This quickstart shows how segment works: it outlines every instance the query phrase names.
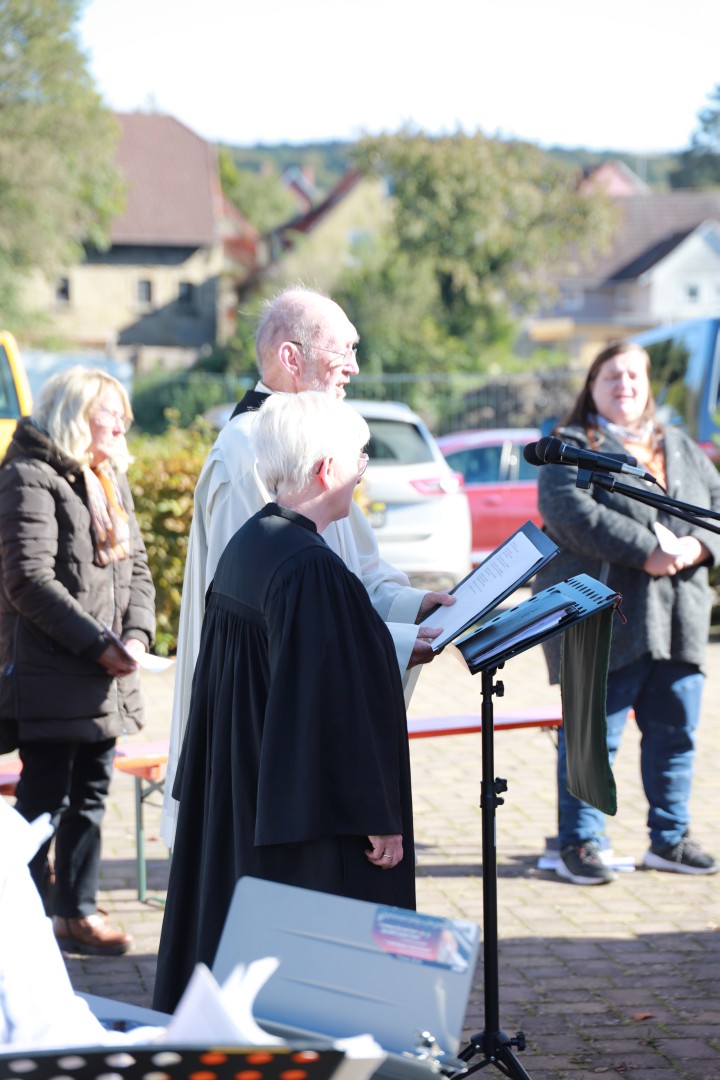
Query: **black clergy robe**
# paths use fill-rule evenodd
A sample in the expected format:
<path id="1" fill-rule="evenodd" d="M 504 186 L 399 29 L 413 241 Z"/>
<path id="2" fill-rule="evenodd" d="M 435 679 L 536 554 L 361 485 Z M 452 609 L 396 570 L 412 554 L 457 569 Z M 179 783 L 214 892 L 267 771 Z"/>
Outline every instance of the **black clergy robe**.
<path id="1" fill-rule="evenodd" d="M 154 1008 L 172 1012 L 197 962 L 212 966 L 236 881 L 246 875 L 402 908 L 415 908 L 414 850 L 408 737 L 401 679 L 391 635 L 371 604 L 364 586 L 318 535 L 313 521 L 272 503 L 249 520 L 232 538 L 219 562 L 209 596 L 194 676 L 189 719 L 174 790 L 180 808 L 159 951 Z M 368 835 L 402 834 L 404 858 L 396 867 L 385 871 L 367 862 Z"/>

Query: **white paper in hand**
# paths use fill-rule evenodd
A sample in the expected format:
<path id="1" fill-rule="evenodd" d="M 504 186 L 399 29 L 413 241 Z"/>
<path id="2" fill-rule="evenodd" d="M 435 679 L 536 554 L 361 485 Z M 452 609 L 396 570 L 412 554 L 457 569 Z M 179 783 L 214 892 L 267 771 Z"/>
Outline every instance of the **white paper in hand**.
<path id="1" fill-rule="evenodd" d="M 677 536 L 669 529 L 657 521 L 652 525 L 661 550 L 665 553 L 674 556 L 680 555 L 682 547 Z"/>
<path id="2" fill-rule="evenodd" d="M 136 659 L 139 667 L 149 672 L 158 673 L 165 671 L 173 664 L 173 658 L 162 657 L 149 653 L 144 653 L 136 657 Z"/>

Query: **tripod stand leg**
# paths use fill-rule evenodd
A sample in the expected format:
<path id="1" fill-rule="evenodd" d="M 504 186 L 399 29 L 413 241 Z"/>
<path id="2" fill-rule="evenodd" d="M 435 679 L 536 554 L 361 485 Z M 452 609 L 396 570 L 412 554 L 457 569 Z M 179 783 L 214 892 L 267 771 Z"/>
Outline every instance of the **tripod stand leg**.
<path id="1" fill-rule="evenodd" d="M 512 1047 L 517 1046 L 520 1050 L 525 1048 L 524 1034 L 520 1031 L 515 1038 L 511 1038 L 501 1031 L 479 1033 L 473 1036 L 469 1045 L 458 1055 L 462 1060 L 470 1061 L 476 1052 L 484 1054 L 481 1060 L 469 1066 L 464 1075 L 469 1075 L 491 1065 L 504 1075 L 516 1080 L 533 1080 L 514 1055 Z"/>

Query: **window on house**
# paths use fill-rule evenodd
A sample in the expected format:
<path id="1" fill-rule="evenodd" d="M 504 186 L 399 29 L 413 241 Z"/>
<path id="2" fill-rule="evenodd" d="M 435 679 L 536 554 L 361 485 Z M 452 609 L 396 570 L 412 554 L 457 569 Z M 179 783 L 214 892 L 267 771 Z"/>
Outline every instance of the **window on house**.
<path id="1" fill-rule="evenodd" d="M 186 310 L 194 309 L 196 305 L 196 289 L 193 283 L 186 281 L 180 281 L 178 287 L 178 302 L 179 306 Z"/>
<path id="2" fill-rule="evenodd" d="M 686 294 L 688 299 L 692 302 L 696 302 L 699 298 L 699 287 L 694 284 L 690 284 L 686 286 Z"/>
<path id="3" fill-rule="evenodd" d="M 570 284 L 563 284 L 561 288 L 560 304 L 563 309 L 569 312 L 581 310 L 584 304 L 584 292 L 582 288 L 576 285 Z"/>
<path id="4" fill-rule="evenodd" d="M 150 280 L 142 279 L 137 282 L 137 301 L 142 306 L 150 306 L 152 303 L 152 284 Z"/>
<path id="5" fill-rule="evenodd" d="M 69 304 L 71 299 L 69 278 L 65 277 L 61 277 L 56 281 L 55 294 L 55 299 L 58 304 Z"/>
<path id="6" fill-rule="evenodd" d="M 628 311 L 632 309 L 632 296 L 630 290 L 626 288 L 617 289 L 616 296 L 616 307 L 618 311 Z"/>

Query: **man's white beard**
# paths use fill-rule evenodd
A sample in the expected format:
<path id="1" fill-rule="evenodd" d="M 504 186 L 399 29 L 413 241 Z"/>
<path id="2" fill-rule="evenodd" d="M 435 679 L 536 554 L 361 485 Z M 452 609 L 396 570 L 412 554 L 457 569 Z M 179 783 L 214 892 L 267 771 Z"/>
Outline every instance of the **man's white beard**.
<path id="1" fill-rule="evenodd" d="M 345 398 L 345 391 L 344 387 L 338 384 L 328 384 L 322 381 L 319 375 L 319 367 L 318 362 L 306 359 L 303 374 L 304 390 L 309 391 L 332 393 L 339 399 Z"/>

